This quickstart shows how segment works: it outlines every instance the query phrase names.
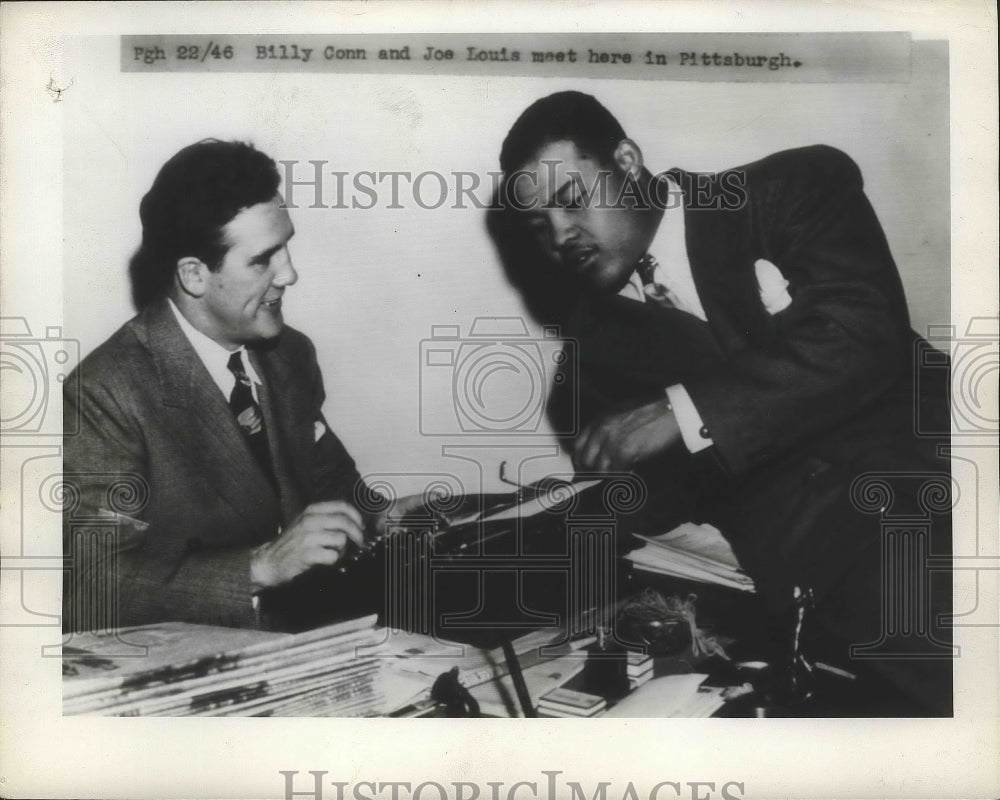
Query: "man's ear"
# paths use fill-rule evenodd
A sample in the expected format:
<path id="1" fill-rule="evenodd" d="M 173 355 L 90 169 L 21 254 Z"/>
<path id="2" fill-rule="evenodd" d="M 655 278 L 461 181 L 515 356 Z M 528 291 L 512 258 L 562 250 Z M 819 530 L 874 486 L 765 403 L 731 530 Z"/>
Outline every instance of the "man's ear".
<path id="1" fill-rule="evenodd" d="M 618 167 L 624 171 L 629 172 L 634 178 L 638 178 L 642 172 L 643 164 L 643 157 L 639 146 L 632 139 L 625 138 L 620 141 L 616 147 L 613 156 L 615 162 Z"/>
<path id="2" fill-rule="evenodd" d="M 206 292 L 209 271 L 208 266 L 202 261 L 194 257 L 185 257 L 178 260 L 176 271 L 177 282 L 180 288 L 185 294 L 197 298 L 201 297 Z"/>

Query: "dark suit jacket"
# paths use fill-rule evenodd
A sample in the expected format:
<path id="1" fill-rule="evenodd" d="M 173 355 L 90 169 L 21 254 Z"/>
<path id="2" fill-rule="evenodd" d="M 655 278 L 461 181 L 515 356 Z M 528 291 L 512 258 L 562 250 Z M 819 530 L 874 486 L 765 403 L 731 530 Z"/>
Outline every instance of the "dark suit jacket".
<path id="1" fill-rule="evenodd" d="M 248 352 L 263 382 L 259 396 L 281 498 L 255 462 L 226 401 L 164 302 L 146 308 L 83 361 L 67 382 L 65 414 L 79 416 L 80 433 L 65 439 L 64 470 L 77 499 L 65 513 L 65 553 L 71 560 L 64 604 L 65 619 L 79 618 L 87 598 L 101 592 L 116 608 L 116 624 L 125 625 L 170 620 L 245 627 L 256 623 L 249 582 L 249 550 L 274 537 L 280 525 L 288 525 L 309 502 L 352 498 L 359 477 L 353 461 L 322 418 L 324 387 L 311 341 L 287 326 L 275 343 Z M 117 512 L 115 547 L 81 539 L 81 533 L 98 529 L 107 511 Z"/>
<path id="2" fill-rule="evenodd" d="M 686 242 L 692 273 L 708 320 L 616 296 L 582 297 L 564 332 L 578 343 L 578 373 L 561 384 L 577 390 L 582 423 L 611 408 L 662 395 L 665 386 L 682 382 L 701 415 L 715 446 L 693 457 L 683 447 L 639 469 L 650 489 L 650 510 L 662 526 L 690 518 L 713 522 L 725 532 L 765 596 L 779 604 L 790 599 L 792 583 L 806 583 L 822 593 L 843 576 L 862 554 L 877 569 L 879 521 L 855 508 L 848 493 L 854 479 L 869 471 L 949 470 L 932 442 L 914 435 L 914 401 L 925 403 L 924 417 L 947 415 L 947 384 L 918 379 L 912 367 L 919 338 L 911 329 L 900 279 L 878 220 L 864 193 L 861 172 L 848 156 L 827 146 L 786 151 L 724 174 L 698 176 L 675 169 L 671 174 L 685 192 Z M 762 306 L 753 263 L 762 257 L 776 265 L 790 283 L 791 305 L 773 316 Z M 551 410 L 565 430 L 569 391 L 555 391 Z"/>

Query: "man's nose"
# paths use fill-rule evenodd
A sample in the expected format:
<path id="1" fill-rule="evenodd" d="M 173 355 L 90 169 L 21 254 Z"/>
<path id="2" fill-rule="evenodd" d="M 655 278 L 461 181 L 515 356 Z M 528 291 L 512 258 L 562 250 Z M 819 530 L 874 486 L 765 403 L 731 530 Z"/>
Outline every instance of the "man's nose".
<path id="1" fill-rule="evenodd" d="M 272 282 L 274 286 L 282 287 L 291 286 L 297 282 L 298 276 L 291 259 L 287 247 L 279 254 L 276 272 Z"/>
<path id="2" fill-rule="evenodd" d="M 551 220 L 553 241 L 556 248 L 561 248 L 575 238 L 577 232 L 573 219 L 563 210 L 557 209 L 552 212 Z"/>

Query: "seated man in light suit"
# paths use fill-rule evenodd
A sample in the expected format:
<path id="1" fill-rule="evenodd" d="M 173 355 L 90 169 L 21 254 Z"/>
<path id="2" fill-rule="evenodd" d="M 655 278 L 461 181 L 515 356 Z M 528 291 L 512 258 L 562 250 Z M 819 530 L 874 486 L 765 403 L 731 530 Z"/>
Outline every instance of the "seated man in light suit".
<path id="1" fill-rule="evenodd" d="M 550 412 L 563 417 L 556 430 L 569 429 L 568 404 L 578 401 L 580 429 L 567 444 L 578 470 L 633 470 L 647 482 L 652 525 L 666 527 L 685 520 L 712 522 L 724 532 L 775 617 L 792 619 L 796 597 L 815 596 L 815 624 L 842 665 L 852 669 L 849 646 L 878 642 L 883 622 L 883 542 L 879 510 L 851 491 L 869 473 L 901 476 L 893 503 L 916 511 L 918 489 L 905 498 L 908 475 L 938 476 L 950 490 L 948 459 L 937 458 L 936 441 L 914 435 L 914 408 L 947 430 L 947 386 L 914 373 L 914 347 L 923 342 L 911 329 L 899 274 L 852 159 L 824 145 L 787 151 L 715 176 L 674 170 L 653 177 L 639 149 L 605 107 L 588 95 L 566 91 L 536 101 L 520 116 L 504 140 L 500 161 L 506 180 L 500 213 L 494 212 L 492 230 L 511 277 L 536 311 L 564 324 L 564 335 L 577 341 L 579 360 L 554 387 Z M 899 643 L 910 656 L 866 659 L 931 713 L 951 713 L 950 633 L 940 625 L 952 599 L 948 572 L 927 597 L 906 597 L 930 629 Z M 930 546 L 935 557 L 950 554 L 950 513 L 937 507 Z M 927 583 L 922 566 L 897 566 L 916 587 Z"/>
<path id="2" fill-rule="evenodd" d="M 269 157 L 244 143 L 207 140 L 182 149 L 163 166 L 141 204 L 142 244 L 129 267 L 138 314 L 85 359 L 67 381 L 65 413 L 79 419 L 80 433 L 65 439 L 64 471 L 79 500 L 66 514 L 65 555 L 72 561 L 64 601 L 64 628 L 143 624 L 170 620 L 243 627 L 260 625 L 261 597 L 319 566 L 335 564 L 350 544 L 363 545 L 368 523 L 354 506 L 359 477 L 354 462 L 323 418 L 324 387 L 312 342 L 282 321 L 284 294 L 298 279 L 287 248 L 294 230 L 280 194 L 278 169 Z M 113 546 L 98 545 L 73 523 L 87 518 L 112 522 L 118 534 Z M 125 487 L 136 509 L 116 504 L 115 486 Z"/>

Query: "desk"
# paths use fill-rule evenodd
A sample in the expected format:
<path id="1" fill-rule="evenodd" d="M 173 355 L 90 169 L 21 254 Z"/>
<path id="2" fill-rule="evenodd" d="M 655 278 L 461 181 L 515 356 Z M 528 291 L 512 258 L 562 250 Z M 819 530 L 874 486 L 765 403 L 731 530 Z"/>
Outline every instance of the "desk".
<path id="1" fill-rule="evenodd" d="M 621 528 L 618 517 L 583 497 L 572 507 L 532 516 L 529 527 L 519 520 L 472 528 L 449 529 L 431 537 L 437 520 L 408 520 L 383 547 L 346 570 L 317 570 L 265 599 L 265 616 L 291 631 L 309 631 L 334 619 L 375 613 L 384 627 L 414 631 L 458 643 L 491 650 L 514 638 L 540 629 L 565 630 L 567 639 L 613 627 L 615 604 L 646 588 L 681 597 L 697 594 L 697 623 L 722 639 L 732 660 L 696 658 L 694 654 L 660 655 L 654 667 L 658 675 L 696 670 L 707 672 L 715 685 L 740 685 L 749 675 L 733 665 L 748 661 L 766 662 L 773 669 L 753 700 L 769 713 L 816 716 L 920 714 L 903 703 L 897 694 L 875 681 L 834 680 L 831 673 L 813 674 L 817 687 L 829 685 L 806 702 L 783 689 L 782 668 L 791 661 L 789 620 L 770 618 L 754 594 L 638 572 L 619 555 L 631 544 L 630 530 Z M 508 501 L 506 496 L 467 498 L 467 502 L 483 507 Z M 755 705 L 726 709 L 725 713 L 757 714 Z M 253 691 L 267 692 L 266 675 Z M 585 619 L 587 609 L 598 609 L 596 616 Z"/>

